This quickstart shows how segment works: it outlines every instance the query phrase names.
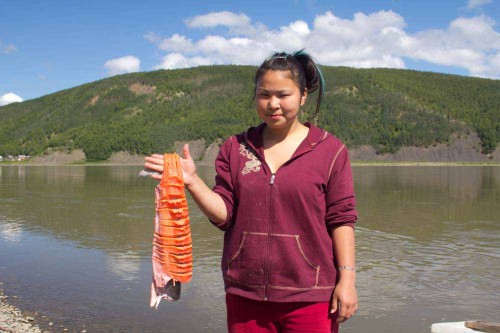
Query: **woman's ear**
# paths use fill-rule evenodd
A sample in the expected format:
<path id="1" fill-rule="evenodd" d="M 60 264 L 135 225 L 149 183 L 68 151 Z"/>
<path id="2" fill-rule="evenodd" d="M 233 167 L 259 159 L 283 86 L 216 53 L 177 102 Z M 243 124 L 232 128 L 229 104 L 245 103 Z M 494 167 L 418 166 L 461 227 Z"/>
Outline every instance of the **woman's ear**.
<path id="1" fill-rule="evenodd" d="M 301 97 L 301 101 L 300 104 L 302 107 L 305 103 L 307 98 L 307 87 L 306 89 L 305 87 L 304 92 Z"/>

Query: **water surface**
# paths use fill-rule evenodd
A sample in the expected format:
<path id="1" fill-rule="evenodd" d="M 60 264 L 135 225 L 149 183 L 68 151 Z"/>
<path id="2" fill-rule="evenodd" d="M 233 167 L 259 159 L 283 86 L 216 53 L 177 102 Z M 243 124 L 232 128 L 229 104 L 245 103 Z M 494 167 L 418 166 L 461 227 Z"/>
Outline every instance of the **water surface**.
<path id="1" fill-rule="evenodd" d="M 72 331 L 141 332 L 225 332 L 224 294 L 219 262 L 222 248 L 222 233 L 207 221 L 189 198 L 194 250 L 195 267 L 192 282 L 183 286 L 181 301 L 162 303 L 157 311 L 149 309 L 149 289 L 151 278 L 151 244 L 154 210 L 154 180 L 136 177 L 141 166 L 4 166 L 0 166 L 0 277 L 6 294 L 18 296 L 12 302 L 23 310 L 35 311 Z M 356 229 L 360 310 L 354 318 L 343 325 L 343 332 L 429 332 L 432 322 L 460 321 L 468 319 L 499 320 L 500 306 L 500 167 L 486 166 L 420 167 L 364 166 L 354 168 L 355 185 L 360 218 Z M 198 167 L 202 177 L 212 186 L 214 174 L 211 167 Z"/>

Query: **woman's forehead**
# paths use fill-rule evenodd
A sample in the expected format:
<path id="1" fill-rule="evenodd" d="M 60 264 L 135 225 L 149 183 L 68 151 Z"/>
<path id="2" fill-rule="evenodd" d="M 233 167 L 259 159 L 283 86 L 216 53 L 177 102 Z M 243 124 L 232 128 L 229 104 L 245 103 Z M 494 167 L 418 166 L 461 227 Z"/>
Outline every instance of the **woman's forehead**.
<path id="1" fill-rule="evenodd" d="M 257 83 L 257 89 L 262 90 L 290 90 L 298 87 L 297 83 L 290 77 L 291 75 L 290 71 L 282 71 L 268 70 L 261 76 Z"/>

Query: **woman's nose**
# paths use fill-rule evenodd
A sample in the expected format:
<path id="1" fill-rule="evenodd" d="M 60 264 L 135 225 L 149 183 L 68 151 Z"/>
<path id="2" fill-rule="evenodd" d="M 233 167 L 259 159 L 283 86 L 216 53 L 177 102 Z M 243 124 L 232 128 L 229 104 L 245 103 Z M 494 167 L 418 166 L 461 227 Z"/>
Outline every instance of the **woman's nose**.
<path id="1" fill-rule="evenodd" d="M 279 103 L 279 98 L 275 97 L 276 96 L 271 96 L 268 103 L 268 108 L 270 109 L 274 109 L 279 108 L 280 102 Z"/>

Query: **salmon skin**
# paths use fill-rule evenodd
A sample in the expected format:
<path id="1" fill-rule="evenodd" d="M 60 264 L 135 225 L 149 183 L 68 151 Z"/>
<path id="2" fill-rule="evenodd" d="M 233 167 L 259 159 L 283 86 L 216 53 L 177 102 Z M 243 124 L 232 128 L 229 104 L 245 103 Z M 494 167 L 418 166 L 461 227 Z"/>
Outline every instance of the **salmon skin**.
<path id="1" fill-rule="evenodd" d="M 151 288 L 150 307 L 158 308 L 161 299 L 173 301 L 180 299 L 181 283 L 186 283 L 191 280 L 193 264 L 192 255 L 192 243 L 188 212 L 187 200 L 185 195 L 183 178 L 179 155 L 175 154 L 164 154 L 164 169 L 162 178 L 155 190 L 155 202 L 156 210 L 154 226 L 153 251 L 152 255 L 153 277 Z"/>

